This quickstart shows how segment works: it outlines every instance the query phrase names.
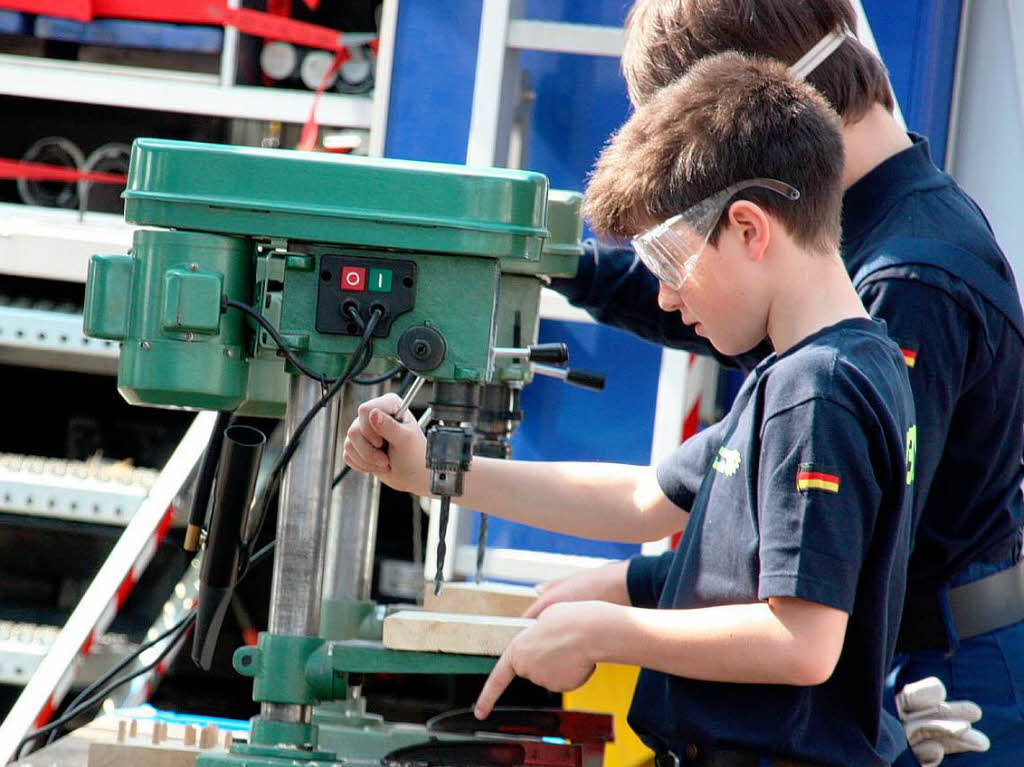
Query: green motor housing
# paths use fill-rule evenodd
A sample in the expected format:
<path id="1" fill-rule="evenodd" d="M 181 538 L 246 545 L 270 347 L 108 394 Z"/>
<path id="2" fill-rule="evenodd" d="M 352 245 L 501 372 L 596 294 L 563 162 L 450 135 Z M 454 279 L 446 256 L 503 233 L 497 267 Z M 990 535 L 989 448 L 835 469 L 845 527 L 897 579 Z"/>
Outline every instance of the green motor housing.
<path id="1" fill-rule="evenodd" d="M 118 364 L 118 388 L 129 403 L 174 407 L 185 406 L 203 409 L 235 409 L 246 399 L 249 369 L 245 357 L 245 320 L 237 313 L 221 314 L 221 295 L 248 303 L 252 292 L 252 244 L 244 238 L 194 232 L 140 230 L 135 233 L 131 255 L 124 256 L 101 255 L 92 257 L 87 278 L 84 326 L 87 335 L 123 341 Z"/>

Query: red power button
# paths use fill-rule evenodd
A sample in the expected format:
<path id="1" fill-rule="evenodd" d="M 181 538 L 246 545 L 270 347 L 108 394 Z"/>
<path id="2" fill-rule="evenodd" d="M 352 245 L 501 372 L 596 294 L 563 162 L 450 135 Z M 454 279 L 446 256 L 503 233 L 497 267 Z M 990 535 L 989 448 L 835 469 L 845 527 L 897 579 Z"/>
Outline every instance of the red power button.
<path id="1" fill-rule="evenodd" d="M 347 266 L 349 267 L 343 267 L 341 275 L 341 289 L 344 291 L 365 291 L 366 287 L 366 269 L 362 267 Z"/>

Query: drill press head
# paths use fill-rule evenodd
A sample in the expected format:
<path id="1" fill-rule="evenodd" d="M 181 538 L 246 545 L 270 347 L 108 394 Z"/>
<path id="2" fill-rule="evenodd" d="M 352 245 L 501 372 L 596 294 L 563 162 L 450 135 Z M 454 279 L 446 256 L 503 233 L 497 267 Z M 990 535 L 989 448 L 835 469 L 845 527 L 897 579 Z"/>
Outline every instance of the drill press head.
<path id="1" fill-rule="evenodd" d="M 277 330 L 294 357 L 309 369 L 331 378 L 340 375 L 374 309 L 384 313 L 373 335 L 377 373 L 398 362 L 435 381 L 481 385 L 491 378 L 502 265 L 519 261 L 539 263 L 546 234 L 547 182 L 543 175 L 528 172 L 145 139 L 135 141 L 125 196 L 127 221 L 151 228 L 138 231 L 131 254 L 93 257 L 88 278 L 85 323 L 88 335 L 122 341 L 118 386 L 127 400 L 138 404 L 280 415 L 285 400 L 286 374 L 297 370 L 277 354 L 278 341 L 236 309 L 223 310 L 225 298 L 258 310 Z"/>

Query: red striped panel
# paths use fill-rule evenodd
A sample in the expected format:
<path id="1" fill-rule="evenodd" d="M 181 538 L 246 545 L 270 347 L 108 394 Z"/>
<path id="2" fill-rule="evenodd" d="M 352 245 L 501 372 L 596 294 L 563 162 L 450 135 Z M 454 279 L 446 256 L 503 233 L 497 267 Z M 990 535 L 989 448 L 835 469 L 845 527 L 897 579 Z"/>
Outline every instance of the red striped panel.
<path id="1" fill-rule="evenodd" d="M 37 729 L 43 726 L 49 721 L 56 709 L 56 702 L 53 696 L 51 695 L 37 717 L 35 721 L 33 729 Z"/>
<path id="2" fill-rule="evenodd" d="M 133 574 L 129 573 L 118 588 L 116 595 L 116 602 L 118 609 L 122 606 L 134 587 L 136 581 Z"/>

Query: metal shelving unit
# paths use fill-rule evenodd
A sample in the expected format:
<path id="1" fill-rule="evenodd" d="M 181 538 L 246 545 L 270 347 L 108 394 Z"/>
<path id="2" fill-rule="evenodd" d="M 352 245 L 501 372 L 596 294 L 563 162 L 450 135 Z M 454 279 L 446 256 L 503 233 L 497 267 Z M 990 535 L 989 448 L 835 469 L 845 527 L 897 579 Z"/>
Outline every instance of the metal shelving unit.
<path id="1" fill-rule="evenodd" d="M 69 688 L 90 682 L 136 648 L 127 638 L 104 634 L 145 569 L 186 498 L 189 482 L 212 427 L 212 414 L 200 414 L 162 472 L 97 461 L 71 461 L 0 453 L 0 514 L 20 516 L 28 526 L 71 522 L 74 529 L 122 528 L 118 541 L 63 628 L 41 624 L 50 617 L 35 617 L 36 623 L 0 621 L 0 683 L 25 687 L 10 712 L 0 711 L 0 764 L 5 763 L 24 732 L 52 717 Z M 232 119 L 229 135 L 240 141 L 259 141 L 256 122 L 277 122 L 300 127 L 310 118 L 315 103 L 317 123 L 327 129 L 352 129 L 368 132 L 368 153 L 383 155 L 398 0 L 385 0 L 380 22 L 376 89 L 369 95 L 323 94 L 317 102 L 312 91 L 236 85 L 239 32 L 226 27 L 218 74 L 50 59 L 10 53 L 0 54 L 0 96 L 147 111 L 150 123 L 154 112 Z M 0 291 L 0 364 L 105 375 L 116 373 L 118 344 L 84 337 L 79 292 L 70 286 L 85 283 L 90 257 L 98 253 L 123 253 L 130 250 L 135 229 L 119 215 L 0 203 L 0 281 L 12 277 Z M 195 603 L 199 558 L 195 559 L 154 619 L 148 639 L 175 622 Z M 105 705 L 145 701 L 155 680 L 152 673 L 117 691 Z M 157 646 L 137 660 L 135 667 L 152 659 L 163 647 Z M 47 295 L 49 289 L 71 301 Z M 26 619 L 17 611 L 8 618 Z"/>
<path id="2" fill-rule="evenodd" d="M 0 513 L 20 516 L 30 523 L 52 520 L 82 524 L 83 530 L 105 526 L 125 528 L 119 540 L 64 627 L 0 621 L 0 683 L 25 686 L 11 712 L 0 712 L 0 764 L 6 762 L 16 741 L 30 728 L 49 719 L 72 684 L 88 683 L 135 648 L 122 637 L 103 636 L 167 531 L 212 426 L 210 415 L 201 413 L 162 472 L 97 461 L 71 461 L 0 453 Z M 398 0 L 384 0 L 377 57 L 378 86 L 369 95 L 323 94 L 317 102 L 312 91 L 236 85 L 239 32 L 226 27 L 218 74 L 48 59 L 12 53 L 0 54 L 0 96 L 222 118 L 236 121 L 230 135 L 247 135 L 253 121 L 304 125 L 316 104 L 316 121 L 325 128 L 367 131 L 369 153 L 383 154 Z M 118 344 L 84 337 L 79 297 L 66 286 L 84 284 L 91 256 L 98 253 L 123 253 L 130 250 L 135 229 L 119 215 L 0 203 L 0 281 L 12 276 L 0 293 L 0 364 L 104 375 L 116 373 Z M 197 558 L 156 616 L 150 637 L 178 619 L 194 602 L 198 563 Z M 154 680 L 150 675 L 117 692 L 113 702 L 144 701 Z M 72 301 L 49 300 L 47 283 Z M 138 662 L 145 662 L 161 649 L 159 645 Z"/>
<path id="3" fill-rule="evenodd" d="M 236 85 L 234 75 L 237 64 L 238 30 L 226 27 L 219 75 L 172 70 L 49 59 L 17 54 L 0 54 L 0 95 L 248 120 L 303 124 L 310 117 L 315 95 L 309 91 Z M 94 253 L 123 252 L 130 246 L 133 229 L 119 216 L 90 212 L 82 218 L 72 211 L 0 203 L 0 274 L 84 282 L 89 257 Z M 384 0 L 377 55 L 377 84 L 371 95 L 322 94 L 316 109 L 317 122 L 324 127 L 365 130 L 369 132 L 368 150 L 371 155 L 383 155 L 389 99 L 398 0 Z"/>
<path id="4" fill-rule="evenodd" d="M 4 95 L 231 118 L 302 123 L 309 117 L 314 94 L 309 92 L 251 86 L 223 85 L 217 75 L 80 62 L 59 61 L 18 55 L 0 54 L 0 94 Z M 324 94 L 317 109 L 318 122 L 324 126 L 370 129 L 374 99 L 363 95 Z"/>
<path id="5" fill-rule="evenodd" d="M 118 345 L 114 342 L 88 338 L 83 333 L 83 319 L 80 313 L 0 305 L 0 362 L 51 369 L 113 375 L 117 370 Z"/>
<path id="6" fill-rule="evenodd" d="M 0 512 L 38 517 L 124 526 L 128 524 L 148 494 L 159 474 L 156 470 L 137 468 L 112 462 L 86 461 L 70 461 L 0 453 Z"/>
<path id="7" fill-rule="evenodd" d="M 91 656 L 96 637 L 103 636 L 126 598 L 145 570 L 170 526 L 176 509 L 185 505 L 190 478 L 194 475 L 214 424 L 214 413 L 205 412 L 197 415 L 181 442 L 162 470 L 68 620 L 55 636 L 14 706 L 0 725 L 0 763 L 8 762 L 16 745 L 27 731 L 50 719 L 62 699 L 75 682 L 82 659 Z M 192 597 L 185 584 L 174 592 L 182 609 Z M 162 616 L 158 616 L 157 628 L 169 611 L 165 604 Z"/>
<path id="8" fill-rule="evenodd" d="M 81 217 L 77 211 L 0 202 L 0 274 L 81 283 L 85 282 L 89 258 L 96 253 L 114 253 L 125 252 L 130 248 L 135 228 L 125 223 L 122 216 L 108 213 L 89 212 Z"/>

